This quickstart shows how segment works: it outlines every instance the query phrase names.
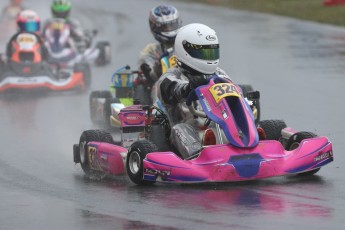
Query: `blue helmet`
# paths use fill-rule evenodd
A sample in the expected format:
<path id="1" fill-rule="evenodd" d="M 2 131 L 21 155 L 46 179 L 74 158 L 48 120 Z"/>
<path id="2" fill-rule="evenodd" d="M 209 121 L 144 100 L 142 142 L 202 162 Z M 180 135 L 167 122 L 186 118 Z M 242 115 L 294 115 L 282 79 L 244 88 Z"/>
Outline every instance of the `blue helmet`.
<path id="1" fill-rule="evenodd" d="M 38 15 L 35 11 L 29 10 L 24 10 L 20 12 L 17 18 L 17 23 L 19 30 L 25 32 L 29 32 L 36 33 L 40 31 L 40 19 Z"/>

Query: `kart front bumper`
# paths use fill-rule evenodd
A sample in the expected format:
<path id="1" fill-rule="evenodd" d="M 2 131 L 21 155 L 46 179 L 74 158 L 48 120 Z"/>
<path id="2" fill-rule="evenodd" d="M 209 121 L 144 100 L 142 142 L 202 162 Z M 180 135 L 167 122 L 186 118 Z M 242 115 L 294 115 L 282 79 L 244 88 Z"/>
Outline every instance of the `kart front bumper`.
<path id="1" fill-rule="evenodd" d="M 291 151 L 286 151 L 278 141 L 260 141 L 256 147 L 248 149 L 242 149 L 227 145 L 220 145 L 205 147 L 197 158 L 192 160 L 183 160 L 175 154 L 171 152 L 161 153 L 151 153 L 147 155 L 144 161 L 144 180 L 157 181 L 187 183 L 219 182 L 242 181 L 302 173 L 321 167 L 333 161 L 332 145 L 325 136 L 302 141 L 300 147 Z"/>

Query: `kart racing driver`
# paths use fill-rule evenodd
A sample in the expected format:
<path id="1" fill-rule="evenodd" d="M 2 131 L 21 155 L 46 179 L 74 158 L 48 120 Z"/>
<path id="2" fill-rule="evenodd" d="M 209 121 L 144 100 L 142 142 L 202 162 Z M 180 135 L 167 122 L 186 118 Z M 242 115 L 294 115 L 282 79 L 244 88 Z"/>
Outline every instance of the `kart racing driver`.
<path id="1" fill-rule="evenodd" d="M 174 6 L 166 5 L 160 5 L 150 10 L 149 16 L 149 20 L 150 30 L 157 42 L 148 44 L 141 52 L 139 58 L 139 63 L 141 71 L 143 72 L 145 76 L 150 82 L 150 86 L 159 79 L 162 73 L 162 68 L 160 63 L 160 59 L 164 52 L 173 47 L 177 32 L 177 30 L 181 27 L 182 23 L 178 10 Z"/>
<path id="2" fill-rule="evenodd" d="M 191 90 L 201 85 L 207 84 L 209 77 L 214 74 L 226 78 L 231 81 L 224 71 L 219 68 L 219 42 L 215 31 L 207 26 L 202 24 L 194 23 L 182 27 L 178 32 L 175 41 L 174 47 L 177 60 L 177 66 L 168 70 L 165 74 L 163 74 L 157 82 L 158 93 L 158 97 L 167 112 L 170 124 L 172 128 L 169 139 L 170 142 L 184 159 L 192 157 L 199 153 L 202 147 L 200 138 L 197 132 L 198 124 L 193 116 L 188 110 L 185 104 L 185 101 Z"/>
<path id="3" fill-rule="evenodd" d="M 17 18 L 18 32 L 12 36 L 10 40 L 7 45 L 6 52 L 7 59 L 14 61 L 17 59 L 16 54 L 18 47 L 21 48 L 21 46 L 17 45 L 18 41 L 26 43 L 25 39 L 34 39 L 39 46 L 38 53 L 34 53 L 33 60 L 48 60 L 48 52 L 42 41 L 41 37 L 39 36 L 40 30 L 40 18 L 36 12 L 32 10 L 27 9 L 20 12 Z"/>
<path id="4" fill-rule="evenodd" d="M 84 41 L 88 48 L 91 44 L 91 38 L 85 35 L 84 31 L 81 26 L 79 21 L 75 19 L 70 17 L 70 13 L 72 8 L 72 5 L 70 1 L 66 0 L 53 0 L 52 4 L 51 5 L 51 11 L 54 18 L 60 18 L 66 20 L 66 23 L 70 26 L 72 39 L 76 42 L 80 42 Z M 49 19 L 45 22 L 43 30 L 43 35 L 45 35 L 44 31 L 47 26 L 49 26 L 52 19 Z"/>

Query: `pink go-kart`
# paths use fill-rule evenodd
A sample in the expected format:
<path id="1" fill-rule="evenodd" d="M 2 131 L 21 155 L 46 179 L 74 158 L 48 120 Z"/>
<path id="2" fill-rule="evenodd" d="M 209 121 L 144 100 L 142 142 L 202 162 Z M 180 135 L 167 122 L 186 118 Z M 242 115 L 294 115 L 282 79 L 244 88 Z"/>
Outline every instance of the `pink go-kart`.
<path id="1" fill-rule="evenodd" d="M 163 110 L 155 106 L 134 105 L 122 109 L 120 113 L 121 125 L 121 143 L 115 144 L 111 135 L 103 130 L 89 130 L 82 133 L 79 143 L 74 145 L 74 162 L 79 163 L 86 174 L 90 176 L 121 175 L 127 173 L 132 182 L 139 185 L 152 184 L 157 181 L 164 182 L 189 183 L 245 181 L 287 175 L 312 175 L 319 171 L 321 167 L 333 161 L 332 145 L 328 138 L 316 135 L 310 132 L 297 132 L 287 127 L 284 121 L 278 120 L 262 120 L 256 126 L 251 108 L 246 98 L 254 100 L 259 98 L 259 92 L 250 92 L 244 96 L 239 86 L 221 77 L 215 76 L 210 79 L 208 84 L 199 87 L 190 94 L 186 102 L 191 112 L 195 116 L 204 117 L 205 121 L 202 138 L 203 147 L 200 152 L 189 158 L 185 159 L 169 145 L 168 139 L 170 132 L 169 121 Z M 196 110 L 194 101 L 198 101 L 200 109 Z"/>

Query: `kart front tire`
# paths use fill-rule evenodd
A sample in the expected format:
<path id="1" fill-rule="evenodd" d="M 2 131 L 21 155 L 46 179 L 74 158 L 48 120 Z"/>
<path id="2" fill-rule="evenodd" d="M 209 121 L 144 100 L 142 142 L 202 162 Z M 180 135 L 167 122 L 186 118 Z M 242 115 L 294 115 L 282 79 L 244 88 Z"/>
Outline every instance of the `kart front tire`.
<path id="1" fill-rule="evenodd" d="M 157 146 L 151 142 L 147 140 L 142 140 L 140 141 L 134 142 L 131 146 L 127 155 L 126 163 L 126 167 L 127 173 L 129 177 L 132 182 L 138 185 L 150 185 L 156 182 L 152 181 L 148 181 L 143 179 L 143 161 L 148 153 L 154 152 L 158 150 Z"/>
<path id="2" fill-rule="evenodd" d="M 89 176 L 94 175 L 96 174 L 102 176 L 106 174 L 103 172 L 97 172 L 91 168 L 89 159 L 88 144 L 90 142 L 94 141 L 98 142 L 113 143 L 113 139 L 111 135 L 110 134 L 103 130 L 85 130 L 81 135 L 79 142 L 79 156 L 81 167 L 85 173 L 85 174 Z"/>
<path id="3" fill-rule="evenodd" d="M 261 128 L 264 130 L 266 138 L 266 140 L 275 140 L 279 141 L 279 140 L 281 137 L 281 130 L 287 127 L 286 123 L 282 120 L 261 120 L 263 121 L 259 121 L 257 127 Z"/>
<path id="4" fill-rule="evenodd" d="M 314 133 L 310 132 L 307 132 L 303 131 L 305 132 L 298 132 L 292 135 L 287 142 L 285 148 L 290 151 L 295 149 L 298 148 L 302 140 L 303 140 L 316 137 L 318 136 Z M 318 168 L 313 170 L 297 174 L 298 175 L 303 176 L 307 176 L 316 174 L 320 169 L 321 168 Z"/>

